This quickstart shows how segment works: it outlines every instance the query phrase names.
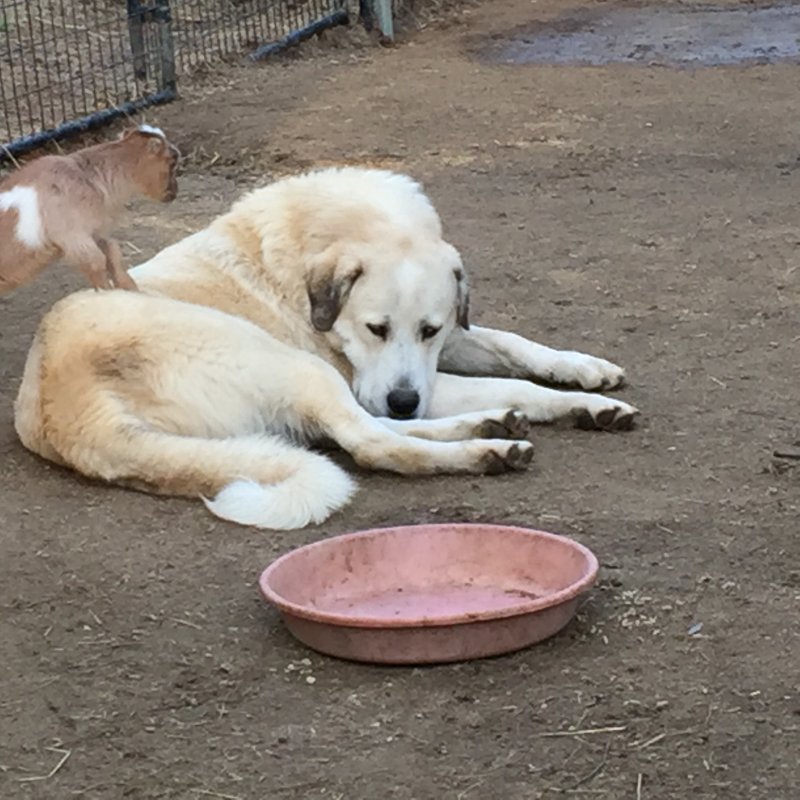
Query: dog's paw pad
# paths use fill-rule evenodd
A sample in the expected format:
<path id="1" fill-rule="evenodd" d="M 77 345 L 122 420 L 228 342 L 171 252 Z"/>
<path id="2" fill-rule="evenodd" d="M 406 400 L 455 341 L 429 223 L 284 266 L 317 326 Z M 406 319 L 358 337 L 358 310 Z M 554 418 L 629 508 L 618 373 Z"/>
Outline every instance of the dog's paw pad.
<path id="1" fill-rule="evenodd" d="M 526 469 L 531 462 L 533 457 L 534 449 L 532 444 L 528 442 L 522 442 L 512 445 L 506 456 L 506 462 L 510 469 L 521 470 Z"/>
<path id="2" fill-rule="evenodd" d="M 531 426 L 529 419 L 523 414 L 516 410 L 510 410 L 505 416 L 502 423 L 505 428 L 508 432 L 508 438 L 521 440 L 526 438 L 530 432 Z"/>
<path id="3" fill-rule="evenodd" d="M 493 451 L 489 451 L 482 456 L 480 464 L 480 470 L 483 474 L 490 475 L 498 475 L 508 470 L 501 455 Z"/>
<path id="4" fill-rule="evenodd" d="M 577 352 L 563 352 L 560 357 L 544 375 L 550 382 L 571 387 L 577 387 L 585 391 L 593 392 L 616 388 L 625 384 L 625 370 L 609 361 Z"/>
<path id="5" fill-rule="evenodd" d="M 491 419 L 483 420 L 478 429 L 478 437 L 488 439 L 525 439 L 530 430 L 530 424 L 526 416 L 515 410 L 509 410 L 501 420 Z"/>
<path id="6" fill-rule="evenodd" d="M 582 409 L 575 414 L 575 427 L 584 430 L 594 430 L 597 426 L 594 418 L 589 411 L 585 409 Z"/>
<path id="7" fill-rule="evenodd" d="M 638 410 L 630 406 L 615 406 L 610 408 L 605 408 L 594 415 L 586 409 L 582 409 L 575 415 L 575 427 L 585 430 L 622 431 L 628 431 L 635 427 L 635 420 L 638 415 Z"/>
<path id="8" fill-rule="evenodd" d="M 608 430 L 617 431 L 630 431 L 635 427 L 638 411 L 634 410 L 633 412 L 621 413 L 616 416 Z"/>
<path id="9" fill-rule="evenodd" d="M 533 457 L 534 448 L 530 442 L 519 442 L 505 448 L 499 448 L 487 451 L 481 459 L 481 471 L 488 475 L 494 475 L 513 470 L 523 470 L 530 464 Z"/>
<path id="10" fill-rule="evenodd" d="M 624 386 L 626 381 L 625 371 L 620 368 L 614 368 L 610 373 L 606 373 L 600 380 L 599 389 L 601 391 L 620 388 Z"/>

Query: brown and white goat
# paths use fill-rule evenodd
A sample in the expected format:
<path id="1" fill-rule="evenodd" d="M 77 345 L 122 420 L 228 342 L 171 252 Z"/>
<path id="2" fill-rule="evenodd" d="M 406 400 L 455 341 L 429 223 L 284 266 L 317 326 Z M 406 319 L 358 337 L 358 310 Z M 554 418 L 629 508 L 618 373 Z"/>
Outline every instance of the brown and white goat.
<path id="1" fill-rule="evenodd" d="M 41 157 L 21 167 L 0 184 L 0 295 L 33 280 L 42 270 L 59 259 L 84 274 L 95 289 L 115 287 L 136 290 L 136 284 L 124 268 L 119 247 L 108 235 L 126 203 L 137 195 L 160 202 L 171 202 L 177 194 L 176 171 L 180 154 L 160 129 L 144 125 L 123 133 L 118 140 L 88 147 L 67 155 Z"/>

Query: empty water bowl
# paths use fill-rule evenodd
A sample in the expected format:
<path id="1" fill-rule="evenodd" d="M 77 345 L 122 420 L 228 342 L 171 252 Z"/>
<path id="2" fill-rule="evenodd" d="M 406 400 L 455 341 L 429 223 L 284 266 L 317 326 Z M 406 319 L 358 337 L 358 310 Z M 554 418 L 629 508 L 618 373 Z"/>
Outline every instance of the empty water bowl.
<path id="1" fill-rule="evenodd" d="M 296 638 L 317 651 L 345 659 L 386 664 L 443 663 L 490 656 L 521 649 L 555 634 L 573 618 L 581 595 L 594 584 L 599 562 L 587 548 L 563 536 L 518 527 L 458 523 L 385 528 L 343 535 L 301 547 L 277 559 L 260 575 L 261 594 L 279 609 L 288 628 Z"/>

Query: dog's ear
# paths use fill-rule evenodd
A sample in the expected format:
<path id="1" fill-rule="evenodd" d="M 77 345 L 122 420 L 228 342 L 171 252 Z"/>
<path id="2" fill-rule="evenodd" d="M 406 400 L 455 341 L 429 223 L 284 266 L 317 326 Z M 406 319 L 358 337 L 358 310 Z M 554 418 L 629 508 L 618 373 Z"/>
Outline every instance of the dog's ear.
<path id="1" fill-rule="evenodd" d="M 469 286 L 464 271 L 460 268 L 455 268 L 454 273 L 457 284 L 457 313 L 456 311 L 457 324 L 465 330 L 469 330 Z"/>
<path id="2" fill-rule="evenodd" d="M 356 258 L 348 256 L 338 256 L 327 251 L 316 260 L 309 272 L 306 283 L 308 297 L 310 304 L 310 314 L 312 325 L 317 331 L 326 332 L 331 330 L 355 282 L 363 274 L 363 268 Z"/>

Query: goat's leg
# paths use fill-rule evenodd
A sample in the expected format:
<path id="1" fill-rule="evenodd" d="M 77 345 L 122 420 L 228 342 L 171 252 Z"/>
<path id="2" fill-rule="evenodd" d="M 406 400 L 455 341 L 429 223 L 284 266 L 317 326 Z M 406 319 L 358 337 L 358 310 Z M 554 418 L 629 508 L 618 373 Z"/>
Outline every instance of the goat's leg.
<path id="1" fill-rule="evenodd" d="M 20 264 L 8 264 L 4 263 L 0 259 L 0 295 L 8 293 L 33 280 L 33 279 L 40 270 L 28 269 L 25 263 L 21 269 Z"/>
<path id="2" fill-rule="evenodd" d="M 33 250 L 17 243 L 14 238 L 9 237 L 9 240 L 0 241 L 0 295 L 5 294 L 31 282 L 51 263 L 52 259 L 46 249 Z M 0 213 L 0 223 L 2 220 L 2 213 Z"/>
<path id="3" fill-rule="evenodd" d="M 124 266 L 121 252 L 119 246 L 115 240 L 110 239 L 96 238 L 96 242 L 98 246 L 104 253 L 106 257 L 106 265 L 108 276 L 112 283 L 118 288 L 137 292 L 138 288 L 135 282 L 130 276 Z"/>
<path id="4" fill-rule="evenodd" d="M 68 265 L 85 276 L 94 289 L 107 289 L 114 288 L 109 276 L 106 253 L 102 250 L 92 238 L 85 238 L 70 243 L 69 248 L 63 248 L 63 260 Z"/>

